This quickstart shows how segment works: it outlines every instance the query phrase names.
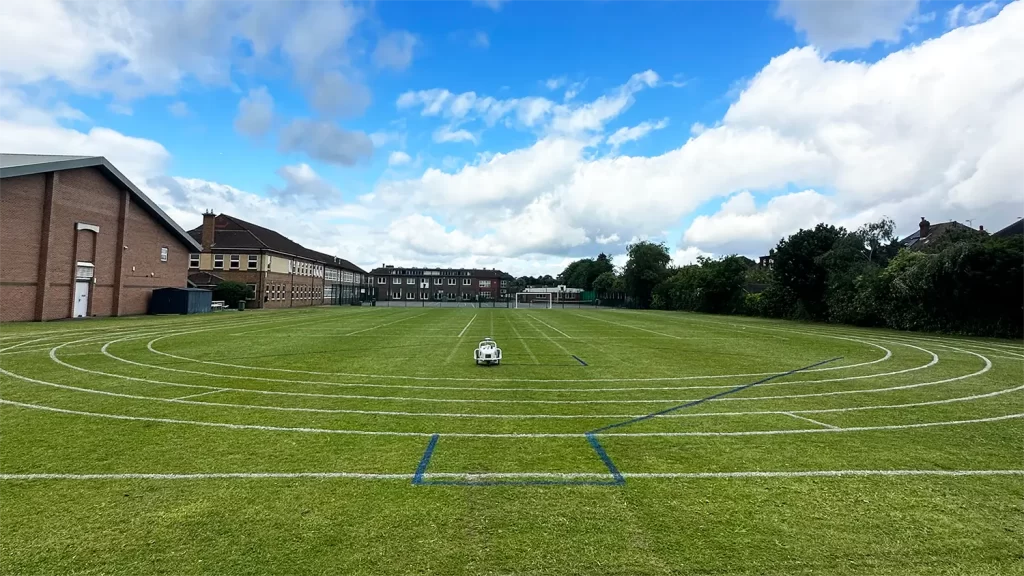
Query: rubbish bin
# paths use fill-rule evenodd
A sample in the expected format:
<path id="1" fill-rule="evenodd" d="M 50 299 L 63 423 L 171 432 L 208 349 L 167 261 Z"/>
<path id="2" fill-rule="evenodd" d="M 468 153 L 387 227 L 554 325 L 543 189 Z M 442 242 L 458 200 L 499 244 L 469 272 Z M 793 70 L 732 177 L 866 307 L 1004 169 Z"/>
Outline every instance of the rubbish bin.
<path id="1" fill-rule="evenodd" d="M 372 299 L 374 300 L 371 300 L 371 306 L 375 307 L 376 305 L 376 299 Z"/>
<path id="2" fill-rule="evenodd" d="M 238 311 L 244 311 L 245 309 L 245 302 L 244 300 L 240 300 L 238 303 Z"/>

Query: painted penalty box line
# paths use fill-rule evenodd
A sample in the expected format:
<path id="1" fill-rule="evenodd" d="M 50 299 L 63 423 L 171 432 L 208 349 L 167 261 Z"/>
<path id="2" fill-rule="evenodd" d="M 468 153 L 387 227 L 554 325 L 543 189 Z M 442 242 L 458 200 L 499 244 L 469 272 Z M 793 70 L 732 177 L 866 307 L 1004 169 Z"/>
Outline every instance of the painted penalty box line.
<path id="1" fill-rule="evenodd" d="M 676 411 L 696 406 L 709 401 L 742 391 L 763 383 L 840 360 L 842 356 L 816 362 L 806 366 L 770 376 L 754 382 L 732 388 L 722 392 L 646 415 L 601 427 L 584 434 L 589 444 L 608 470 L 612 480 L 432 480 L 423 479 L 441 436 L 435 432 L 431 437 L 412 479 L 412 485 L 483 486 L 544 486 L 569 485 L 621 486 L 625 484 L 625 478 L 601 444 L 596 435 L 608 430 L 633 424 Z"/>

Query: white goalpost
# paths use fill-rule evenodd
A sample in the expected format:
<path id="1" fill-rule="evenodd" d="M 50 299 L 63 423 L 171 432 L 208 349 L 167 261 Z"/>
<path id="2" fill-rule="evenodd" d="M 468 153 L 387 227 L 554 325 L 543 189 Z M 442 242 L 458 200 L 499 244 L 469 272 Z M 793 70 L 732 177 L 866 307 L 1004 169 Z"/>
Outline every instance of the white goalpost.
<path id="1" fill-rule="evenodd" d="M 520 292 L 516 294 L 515 308 L 520 308 L 522 303 L 525 307 L 533 308 L 534 301 L 532 300 L 538 298 L 542 300 L 543 307 L 550 309 L 552 308 L 552 292 L 546 292 L 541 293 L 535 292 Z M 522 299 L 521 296 L 528 296 L 532 298 L 529 300 Z"/>

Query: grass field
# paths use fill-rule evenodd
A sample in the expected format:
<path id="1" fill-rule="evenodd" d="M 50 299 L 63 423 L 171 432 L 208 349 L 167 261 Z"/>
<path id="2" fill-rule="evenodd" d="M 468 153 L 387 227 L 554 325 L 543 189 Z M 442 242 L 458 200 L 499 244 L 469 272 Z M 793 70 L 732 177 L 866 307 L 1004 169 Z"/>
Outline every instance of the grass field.
<path id="1" fill-rule="evenodd" d="M 337 307 L 273 312 L 226 312 L 200 317 L 132 318 L 0 327 L 0 568 L 4 574 L 116 573 L 123 574 L 1024 574 L 1024 348 L 1020 342 L 946 337 L 741 318 L 607 310 L 544 310 Z M 499 367 L 475 367 L 471 352 L 485 335 L 495 338 L 506 357 Z"/>

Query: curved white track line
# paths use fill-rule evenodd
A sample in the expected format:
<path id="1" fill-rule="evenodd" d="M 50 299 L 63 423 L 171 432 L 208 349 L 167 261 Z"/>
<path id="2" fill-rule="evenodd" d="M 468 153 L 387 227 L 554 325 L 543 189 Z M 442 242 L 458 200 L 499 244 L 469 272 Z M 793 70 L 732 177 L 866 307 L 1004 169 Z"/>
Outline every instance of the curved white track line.
<path id="1" fill-rule="evenodd" d="M 211 472 L 205 473 L 44 473 L 0 474 L 0 481 L 77 480 L 178 480 L 241 479 L 346 479 L 369 480 L 398 480 L 411 481 L 415 475 L 407 473 L 312 472 L 311 472 Z M 897 469 L 893 470 L 830 470 L 784 471 L 689 472 L 621 473 L 623 477 L 630 479 L 743 479 L 747 478 L 866 477 L 938 476 L 947 477 L 992 476 L 1024 476 L 1024 470 L 918 470 Z M 425 473 L 422 477 L 427 480 L 436 479 L 450 479 L 472 481 L 503 479 L 600 479 L 609 477 L 608 473 L 566 473 L 523 472 L 519 473 Z"/>
<path id="2" fill-rule="evenodd" d="M 153 422 L 248 430 L 383 436 L 431 437 L 434 433 L 416 432 L 350 430 L 322 428 L 288 427 L 196 421 L 166 418 L 144 417 L 79 411 L 0 399 L 0 403 L 18 407 L 73 415 L 120 420 Z M 827 428 L 728 432 L 643 432 L 639 433 L 617 432 L 601 432 L 596 436 L 639 437 L 720 437 L 801 434 L 810 433 L 841 433 L 886 430 L 895 430 L 994 422 L 1024 417 L 1024 412 L 1000 416 L 975 419 L 866 427 Z M 585 438 L 585 433 L 472 433 L 444 432 L 445 437 L 551 438 Z"/>
<path id="3" fill-rule="evenodd" d="M 192 334 L 189 332 L 180 332 L 172 334 L 168 334 L 147 343 L 147 347 L 152 353 L 188 362 L 233 368 L 237 369 L 331 376 L 412 380 L 423 381 L 476 381 L 499 382 L 620 382 L 676 381 L 769 376 L 776 372 L 693 376 L 638 378 L 555 379 L 493 378 L 488 379 L 457 377 L 438 377 L 330 372 L 264 367 L 258 367 L 211 361 L 206 361 L 164 352 L 153 348 L 154 343 L 168 337 Z M 804 372 L 807 373 L 856 368 L 889 360 L 892 355 L 891 351 L 877 344 L 838 336 L 828 336 L 832 338 L 852 341 L 878 348 L 886 352 L 884 356 L 875 360 L 854 364 L 811 369 Z"/>

